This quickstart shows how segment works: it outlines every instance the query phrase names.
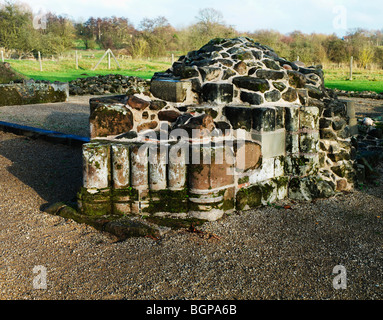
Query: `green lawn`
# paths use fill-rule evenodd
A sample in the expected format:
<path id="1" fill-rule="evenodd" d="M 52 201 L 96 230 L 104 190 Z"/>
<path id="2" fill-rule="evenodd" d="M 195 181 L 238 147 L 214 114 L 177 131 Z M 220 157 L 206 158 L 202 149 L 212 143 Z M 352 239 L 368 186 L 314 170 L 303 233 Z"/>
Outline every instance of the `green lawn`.
<path id="1" fill-rule="evenodd" d="M 349 80 L 350 74 L 348 69 L 331 69 L 329 70 L 324 70 L 325 74 L 325 84 L 328 88 L 344 90 L 351 91 L 374 91 L 379 93 L 383 91 L 383 70 L 375 70 L 355 69 L 353 73 L 353 80 L 351 81 Z"/>
<path id="2" fill-rule="evenodd" d="M 105 51 L 79 51 L 79 55 L 81 54 L 79 61 L 79 69 L 75 69 L 75 63 L 74 52 L 70 52 L 71 56 L 68 55 L 59 61 L 43 60 L 43 71 L 40 71 L 39 63 L 35 60 L 5 60 L 10 63 L 12 68 L 18 72 L 30 78 L 38 80 L 60 81 L 65 82 L 73 80 L 77 78 L 101 75 L 114 74 L 120 74 L 128 76 L 136 76 L 146 79 L 150 79 L 155 72 L 159 72 L 167 70 L 171 65 L 171 61 L 159 60 L 138 60 L 118 59 L 121 69 L 119 69 L 112 57 L 111 63 L 111 69 L 109 70 L 106 56 L 94 72 L 92 69 L 102 56 Z"/>
<path id="3" fill-rule="evenodd" d="M 327 88 L 343 90 L 350 91 L 373 91 L 378 93 L 382 93 L 383 91 L 383 81 L 375 81 L 375 82 L 363 80 L 355 80 L 351 81 L 347 80 L 331 80 L 329 81 L 325 81 L 325 84 Z"/>
<path id="4" fill-rule="evenodd" d="M 65 82 L 84 77 L 111 74 L 120 74 L 128 76 L 136 76 L 146 79 L 150 79 L 155 72 L 159 72 L 167 70 L 171 65 L 170 59 L 159 59 L 153 60 L 143 59 L 139 60 L 125 59 L 119 59 L 121 70 L 117 69 L 117 65 L 112 58 L 111 63 L 111 70 L 108 70 L 107 57 L 103 60 L 95 71 L 91 70 L 97 63 L 104 53 L 104 50 L 94 50 L 90 51 L 82 50 L 78 51 L 80 57 L 79 62 L 79 70 L 75 69 L 75 51 L 71 50 L 59 61 L 43 60 L 43 72 L 40 71 L 38 61 L 34 60 L 5 60 L 11 64 L 14 70 L 30 78 L 38 80 L 60 81 Z M 342 69 L 325 69 L 325 85 L 329 88 L 351 91 L 368 91 L 383 92 L 383 70 L 375 70 L 355 69 L 353 75 L 353 81 L 349 81 L 349 70 L 346 68 Z"/>

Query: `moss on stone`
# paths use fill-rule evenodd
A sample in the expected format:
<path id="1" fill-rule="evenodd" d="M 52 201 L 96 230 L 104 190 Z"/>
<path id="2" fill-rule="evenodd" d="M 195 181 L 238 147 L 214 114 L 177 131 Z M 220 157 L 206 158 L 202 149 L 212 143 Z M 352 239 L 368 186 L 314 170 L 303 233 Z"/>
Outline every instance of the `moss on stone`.
<path id="1" fill-rule="evenodd" d="M 159 212 L 176 213 L 184 213 L 188 211 L 188 191 L 185 187 L 185 189 L 178 191 L 167 190 L 151 191 L 149 193 L 150 198 L 148 207 L 144 209 L 144 213 L 145 212 L 152 214 Z"/>
<path id="2" fill-rule="evenodd" d="M 238 184 L 241 185 L 249 182 L 249 176 L 246 176 L 238 179 Z"/>
<path id="3" fill-rule="evenodd" d="M 251 208 L 259 207 L 262 203 L 262 188 L 258 185 L 257 185 L 247 188 L 240 189 L 237 193 L 236 198 L 236 206 L 237 210 L 242 210 L 247 206 Z"/>
<path id="4" fill-rule="evenodd" d="M 207 220 L 198 219 L 194 218 L 180 219 L 164 217 L 150 216 L 145 219 L 149 222 L 156 224 L 160 226 L 169 227 L 174 230 L 185 228 L 189 228 L 192 226 L 202 226 Z"/>

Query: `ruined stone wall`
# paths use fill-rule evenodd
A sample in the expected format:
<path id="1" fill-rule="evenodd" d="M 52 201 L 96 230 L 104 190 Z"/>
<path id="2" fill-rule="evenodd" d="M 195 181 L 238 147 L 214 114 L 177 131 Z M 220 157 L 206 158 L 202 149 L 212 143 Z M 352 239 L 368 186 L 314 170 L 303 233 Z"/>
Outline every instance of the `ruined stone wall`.
<path id="1" fill-rule="evenodd" d="M 271 49 L 246 38 L 213 40 L 199 50 L 182 57 L 168 71 L 153 76 L 150 92 L 99 99 L 91 99 L 91 114 L 90 121 L 92 142 L 84 146 L 84 186 L 79 195 L 79 203 L 84 214 L 99 216 L 109 215 L 140 214 L 214 220 L 219 219 L 226 212 L 249 209 L 287 198 L 305 200 L 331 196 L 337 191 L 351 189 L 355 181 L 352 138 L 355 119 L 351 104 L 337 99 L 331 91 L 324 90 L 323 71 L 314 67 L 304 68 L 277 56 Z"/>
<path id="2" fill-rule="evenodd" d="M 31 81 L 28 80 L 21 83 L 8 84 L 4 84 L 0 85 L 0 106 L 22 105 L 27 104 L 47 103 L 54 102 L 62 102 L 66 101 L 69 97 L 69 88 L 67 83 L 43 83 Z"/>

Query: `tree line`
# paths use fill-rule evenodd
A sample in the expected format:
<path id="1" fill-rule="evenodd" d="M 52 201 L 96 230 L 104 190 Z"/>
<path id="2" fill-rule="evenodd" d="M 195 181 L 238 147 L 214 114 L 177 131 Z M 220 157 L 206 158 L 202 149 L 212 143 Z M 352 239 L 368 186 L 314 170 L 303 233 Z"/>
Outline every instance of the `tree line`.
<path id="1" fill-rule="evenodd" d="M 70 17 L 53 13 L 47 13 L 40 17 L 33 14 L 29 6 L 25 4 L 7 2 L 0 7 L 0 47 L 16 57 L 21 58 L 35 56 L 39 52 L 44 56 L 59 55 L 71 49 L 82 47 L 84 49 L 109 49 L 116 50 L 119 54 L 128 55 L 134 58 L 154 58 L 168 56 L 172 52 L 181 55 L 201 47 L 213 38 L 230 38 L 240 36 L 247 36 L 274 49 L 279 55 L 289 60 L 294 61 L 298 59 L 306 63 L 322 64 L 327 63 L 340 64 L 347 63 L 352 56 L 359 67 L 365 68 L 372 65 L 383 68 L 383 35 L 382 30 L 368 30 L 362 29 L 350 30 L 345 38 L 341 39 L 334 34 L 330 35 L 316 33 L 307 34 L 297 31 L 287 34 L 283 34 L 274 30 L 256 30 L 252 32 L 240 32 L 226 23 L 221 12 L 212 8 L 206 8 L 199 11 L 194 23 L 186 27 L 179 29 L 174 28 L 165 17 L 145 18 L 135 27 L 127 17 L 91 17 L 84 22 L 73 21 Z"/>

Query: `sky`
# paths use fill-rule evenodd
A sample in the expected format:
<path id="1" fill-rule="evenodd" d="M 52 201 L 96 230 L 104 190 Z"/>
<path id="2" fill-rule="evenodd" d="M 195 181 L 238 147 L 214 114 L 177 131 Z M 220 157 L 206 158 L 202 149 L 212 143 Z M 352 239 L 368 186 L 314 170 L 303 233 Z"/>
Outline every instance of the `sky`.
<path id="1" fill-rule="evenodd" d="M 335 33 L 339 36 L 345 35 L 348 30 L 359 28 L 378 30 L 383 29 L 383 13 L 381 0 L 255 0 L 63 0 L 17 0 L 28 4 L 35 13 L 41 11 L 50 11 L 60 15 L 66 15 L 77 20 L 86 20 L 90 17 L 108 17 L 115 16 L 128 18 L 137 27 L 142 18 L 153 18 L 164 15 L 172 25 L 177 28 L 186 27 L 195 22 L 199 9 L 208 8 L 213 8 L 221 12 L 225 22 L 242 32 L 250 32 L 261 29 L 273 29 L 285 34 L 297 30 L 307 33 L 318 33 L 331 34 Z"/>

